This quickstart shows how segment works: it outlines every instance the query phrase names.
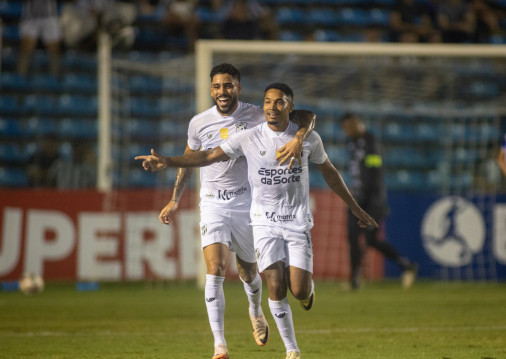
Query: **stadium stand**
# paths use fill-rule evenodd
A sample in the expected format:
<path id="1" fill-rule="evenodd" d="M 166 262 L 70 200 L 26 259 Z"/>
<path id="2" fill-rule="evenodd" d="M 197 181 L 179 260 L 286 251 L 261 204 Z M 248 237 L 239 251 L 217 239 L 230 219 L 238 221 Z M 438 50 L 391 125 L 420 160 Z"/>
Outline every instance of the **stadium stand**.
<path id="1" fill-rule="evenodd" d="M 16 73 L 19 37 L 20 0 L 0 0 L 0 16 L 3 21 L 0 96 L 0 186 L 19 186 L 28 184 L 23 167 L 27 149 L 40 136 L 57 135 L 64 149 L 74 141 L 97 142 L 97 62 L 95 54 L 77 49 L 66 49 L 62 55 L 62 76 L 56 77 L 47 74 L 48 56 L 42 49 L 36 50 L 31 63 L 31 76 L 25 77 Z M 390 12 L 395 4 L 394 0 L 266 0 L 260 2 L 269 8 L 279 25 L 279 41 L 363 41 L 369 28 L 379 29 L 381 41 L 389 41 Z M 438 167 L 439 151 L 445 151 L 438 134 L 441 125 L 437 120 L 412 116 L 408 120 L 367 113 L 362 104 L 357 102 L 356 107 L 363 111 L 369 127 L 382 137 L 385 144 L 385 165 L 388 171 L 387 184 L 393 189 L 423 190 L 433 188 L 441 182 L 441 171 Z M 167 154 L 178 154 L 184 146 L 186 126 L 174 126 L 167 121 L 160 121 L 164 113 L 185 114 L 194 111 L 193 88 L 182 88 L 179 83 L 143 75 L 131 75 L 124 84 L 130 93 L 128 107 L 130 118 L 126 119 L 126 133 L 132 142 L 132 154 L 145 152 L 146 144 L 161 138 L 161 146 Z M 139 14 L 135 24 L 135 42 L 126 57 L 146 62 L 183 56 L 187 46 L 186 40 L 182 34 L 169 34 L 160 30 L 156 22 L 160 20 L 156 15 Z M 474 70 L 454 68 L 455 73 L 466 71 L 459 89 L 461 98 L 473 101 L 495 98 L 504 92 L 504 79 L 497 81 L 495 69 L 477 65 Z M 331 159 L 340 169 L 344 167 L 347 155 L 343 145 L 344 139 L 336 120 L 341 115 L 340 104 L 333 103 L 320 107 L 319 120 L 317 129 L 324 139 L 334 142 L 327 150 Z M 200 1 L 196 10 L 202 24 L 200 38 L 220 38 L 219 25 L 223 18 L 223 9 L 213 9 L 210 1 Z M 452 140 L 464 144 L 474 140 L 476 136 L 485 141 L 497 141 L 498 135 L 494 126 L 485 124 L 476 130 L 456 121 L 452 126 Z M 140 171 L 133 171 L 133 163 L 128 180 L 120 180 L 121 175 L 115 174 L 115 183 L 124 187 L 156 186 L 156 180 Z M 502 32 L 489 39 L 493 43 L 504 43 L 506 20 L 503 10 L 499 19 Z M 455 153 L 455 162 L 473 161 L 474 154 L 463 149 Z M 187 91 L 188 95 L 185 99 L 160 97 L 161 93 L 169 93 L 174 89 Z M 491 0 L 490 5 L 505 10 L 506 2 L 502 0 Z M 314 177 L 313 186 L 326 186 L 322 178 Z M 470 180 L 468 175 L 464 174 L 457 182 L 467 184 Z M 163 142 L 166 138 L 177 138 L 177 145 Z M 352 80 L 354 74 L 349 72 L 347 79 Z M 399 166 L 410 170 L 395 170 Z M 426 101 L 419 106 L 428 106 Z"/>

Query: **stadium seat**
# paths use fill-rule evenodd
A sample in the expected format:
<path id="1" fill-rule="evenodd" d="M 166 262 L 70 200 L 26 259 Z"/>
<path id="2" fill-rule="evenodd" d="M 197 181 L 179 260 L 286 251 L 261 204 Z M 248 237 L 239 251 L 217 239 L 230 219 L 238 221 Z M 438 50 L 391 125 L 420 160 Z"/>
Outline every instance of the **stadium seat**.
<path id="1" fill-rule="evenodd" d="M 84 96 L 64 94 L 65 95 L 61 95 L 58 101 L 58 109 L 61 114 L 65 116 L 96 116 L 98 107 L 97 102 L 97 98 L 94 96 Z"/>
<path id="2" fill-rule="evenodd" d="M 34 94 L 25 96 L 23 106 L 25 110 L 30 114 L 37 115 L 52 115 L 54 116 L 59 114 L 58 107 L 56 104 L 56 100 L 53 96 L 45 95 L 32 95 Z"/>
<path id="3" fill-rule="evenodd" d="M 156 187 L 157 183 L 157 174 L 149 172 L 139 168 L 129 169 L 128 178 L 128 187 Z"/>
<path id="4" fill-rule="evenodd" d="M 21 115 L 25 112 L 23 107 L 19 106 L 19 104 L 18 100 L 15 96 L 3 95 L 1 96 L 0 97 L 0 116 L 11 115 Z"/>
<path id="5" fill-rule="evenodd" d="M 307 13 L 305 22 L 310 25 L 317 26 L 333 26 L 337 25 L 338 21 L 337 22 L 338 17 L 336 12 L 332 9 L 328 8 L 315 8 L 317 9 L 312 9 Z"/>
<path id="6" fill-rule="evenodd" d="M 133 139 L 156 139 L 160 136 L 158 122 L 144 119 L 141 120 L 137 119 L 128 119 L 126 122 L 126 127 L 128 135 Z"/>
<path id="7" fill-rule="evenodd" d="M 48 74 L 37 74 L 32 77 L 31 84 L 33 90 L 38 91 L 45 93 L 57 93 L 61 91 L 62 87 L 60 80 L 56 77 Z"/>
<path id="8" fill-rule="evenodd" d="M 337 17 L 338 24 L 341 25 L 366 26 L 369 22 L 369 17 L 368 13 L 364 10 L 352 8 L 345 8 L 340 10 Z"/>
<path id="9" fill-rule="evenodd" d="M 18 74 L 14 72 L 5 72 L 1 74 L 1 88 L 5 90 L 12 91 L 17 91 L 24 92 L 30 89 L 30 84 L 26 77 Z"/>
<path id="10" fill-rule="evenodd" d="M 29 184 L 29 179 L 27 173 L 20 168 L 16 168 L 0 167 L 0 186 L 9 187 L 25 187 Z"/>
<path id="11" fill-rule="evenodd" d="M 93 139 L 97 138 L 97 121 L 95 120 L 68 118 L 64 118 L 59 123 L 59 135 L 62 137 L 66 137 L 74 139 Z"/>
<path id="12" fill-rule="evenodd" d="M 0 4 L 0 18 L 18 18 L 21 16 L 22 10 L 22 2 L 20 1 L 1 1 Z"/>
<path id="13" fill-rule="evenodd" d="M 368 25 L 387 26 L 390 24 L 390 12 L 387 10 L 380 9 L 376 8 L 369 10 L 369 14 Z"/>
<path id="14" fill-rule="evenodd" d="M 300 24 L 306 21 L 306 15 L 301 9 L 288 7 L 282 7 L 277 10 L 276 15 L 276 20 L 280 25 L 291 24 Z"/>
<path id="15" fill-rule="evenodd" d="M 23 137 L 26 133 L 24 129 L 20 119 L 8 118 L 0 118 L 0 137 L 16 138 Z"/>
<path id="16" fill-rule="evenodd" d="M 35 117 L 28 118 L 26 125 L 26 132 L 27 136 L 34 137 L 45 136 L 50 135 L 54 135 L 58 134 L 59 129 L 56 121 L 51 119 Z"/>
<path id="17" fill-rule="evenodd" d="M 331 41 L 338 41 L 340 40 L 340 36 L 338 32 L 330 30 L 319 29 L 314 32 L 314 37 L 316 41 L 328 42 Z"/>
<path id="18" fill-rule="evenodd" d="M 284 30 L 279 33 L 279 40 L 282 41 L 301 41 L 302 39 L 302 35 L 300 32 L 287 30 Z"/>
<path id="19" fill-rule="evenodd" d="M 159 94 L 162 89 L 162 78 L 152 78 L 154 77 L 136 75 L 129 78 L 129 86 L 131 93 L 138 94 Z"/>
<path id="20" fill-rule="evenodd" d="M 409 142 L 413 141 L 415 137 L 411 125 L 402 125 L 396 122 L 392 122 L 385 125 L 383 129 L 382 134 L 383 139 L 391 141 L 396 141 Z"/>
<path id="21" fill-rule="evenodd" d="M 0 162 L 5 163 L 18 163 L 23 162 L 23 155 L 19 144 L 10 142 L 6 143 L 1 142 L 3 143 L 0 143 Z"/>
<path id="22" fill-rule="evenodd" d="M 97 83 L 96 76 L 92 75 L 85 74 L 72 72 L 64 75 L 62 82 L 62 86 L 64 91 L 70 93 L 93 94 L 97 92 Z"/>
<path id="23" fill-rule="evenodd" d="M 6 25 L 2 27 L 2 40 L 3 40 L 8 43 L 16 43 L 20 41 L 20 34 L 19 27 L 16 23 L 15 25 Z"/>

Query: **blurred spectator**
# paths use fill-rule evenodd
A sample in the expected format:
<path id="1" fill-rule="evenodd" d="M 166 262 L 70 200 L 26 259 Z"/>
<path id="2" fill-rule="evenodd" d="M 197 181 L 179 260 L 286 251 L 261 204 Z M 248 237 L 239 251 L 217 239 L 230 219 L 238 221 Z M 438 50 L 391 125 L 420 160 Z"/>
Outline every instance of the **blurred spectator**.
<path id="1" fill-rule="evenodd" d="M 57 159 L 52 165 L 49 172 L 51 178 L 54 178 L 54 182 L 57 188 L 62 189 L 69 189 L 92 188 L 96 187 L 96 180 L 97 174 L 96 165 L 97 167 L 95 153 L 87 143 L 79 142 L 73 148 L 72 160 L 69 160 L 62 158 Z"/>
<path id="2" fill-rule="evenodd" d="M 61 24 L 63 31 L 63 37 L 65 45 L 69 47 L 79 47 L 86 50 L 93 50 L 96 48 L 97 34 L 100 29 L 106 30 L 113 38 L 113 44 L 121 42 L 128 46 L 132 45 L 134 40 L 133 29 L 129 26 L 134 22 L 136 15 L 136 9 L 134 5 L 112 0 L 74 0 L 65 4 L 62 9 Z"/>
<path id="3" fill-rule="evenodd" d="M 26 77 L 28 73 L 31 57 L 38 43 L 39 38 L 43 41 L 49 56 L 49 72 L 56 77 L 59 73 L 60 65 L 60 45 L 62 36 L 58 18 L 57 1 L 53 0 L 39 1 L 41 0 L 23 0 L 22 14 L 20 22 L 20 34 L 21 38 L 19 60 L 17 68 L 18 73 Z"/>
<path id="4" fill-rule="evenodd" d="M 437 19 L 439 28 L 441 29 L 443 42 L 448 43 L 465 43 L 472 42 L 475 29 L 475 17 L 471 7 L 462 0 L 440 0 L 439 6 L 437 8 Z"/>
<path id="5" fill-rule="evenodd" d="M 499 167 L 504 175 L 505 177 L 506 175 L 506 134 L 504 134 L 504 138 L 502 142 L 497 161 L 499 166 Z"/>
<path id="6" fill-rule="evenodd" d="M 33 187 L 54 187 L 56 184 L 55 179 L 51 172 L 52 167 L 60 158 L 59 147 L 59 143 L 57 139 L 48 135 L 42 140 L 42 144 L 32 156 L 28 159 L 27 166 L 27 171 L 29 178 L 29 185 Z"/>
<path id="7" fill-rule="evenodd" d="M 160 5 L 165 9 L 161 24 L 170 32 L 184 31 L 187 41 L 189 51 L 193 52 L 195 43 L 198 38 L 200 22 L 196 12 L 197 0 L 160 0 Z"/>
<path id="8" fill-rule="evenodd" d="M 476 21 L 475 34 L 474 38 L 474 42 L 479 43 L 486 43 L 490 42 L 493 37 L 500 37 L 500 33 L 501 31 L 499 23 L 499 16 L 501 15 L 501 11 L 498 10 L 491 7 L 488 3 L 483 0 L 472 0 L 471 5 L 473 11 L 475 15 Z"/>
<path id="9" fill-rule="evenodd" d="M 230 0 L 222 6 L 220 1 L 215 1 L 215 6 L 219 6 L 225 15 L 225 20 L 222 26 L 222 34 L 225 39 L 254 39 L 277 40 L 279 29 L 272 13 L 266 8 L 261 5 L 255 0 Z"/>
<path id="10" fill-rule="evenodd" d="M 391 41 L 398 42 L 435 42 L 436 36 L 438 36 L 438 32 L 434 29 L 429 9 L 425 3 L 418 2 L 414 0 L 398 0 L 391 12 L 390 19 Z"/>

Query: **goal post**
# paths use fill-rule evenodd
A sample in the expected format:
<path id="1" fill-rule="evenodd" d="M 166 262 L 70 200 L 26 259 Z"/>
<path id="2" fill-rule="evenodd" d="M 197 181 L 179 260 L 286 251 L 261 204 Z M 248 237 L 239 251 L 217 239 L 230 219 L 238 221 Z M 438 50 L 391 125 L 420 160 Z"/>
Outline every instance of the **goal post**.
<path id="1" fill-rule="evenodd" d="M 505 184 L 494 164 L 499 143 L 499 134 L 506 117 L 506 45 L 462 44 L 347 43 L 198 40 L 196 47 L 196 101 L 198 110 L 202 111 L 212 105 L 209 95 L 209 72 L 213 66 L 226 61 L 237 66 L 242 74 L 242 101 L 262 104 L 264 87 L 273 82 L 285 82 L 294 89 L 296 109 L 311 109 L 317 114 L 317 130 L 323 138 L 325 146 L 331 160 L 347 180 L 344 136 L 337 123 L 337 118 L 346 112 L 357 112 L 365 121 L 368 127 L 383 139 L 387 186 L 394 192 L 407 192 L 428 197 L 458 196 L 469 200 L 482 212 L 486 229 L 483 251 L 473 254 L 473 262 L 455 266 L 435 261 L 430 271 L 432 277 L 444 279 L 497 279 L 496 264 L 491 248 L 495 239 L 491 237 L 493 224 L 492 215 L 497 195 Z M 315 241 L 320 241 L 315 251 L 315 264 L 319 277 L 340 278 L 346 277 L 347 269 L 335 267 L 335 262 L 341 262 L 345 267 L 348 260 L 347 245 L 342 235 L 338 240 L 342 245 L 336 244 L 335 223 L 344 223 L 341 217 L 346 213 L 330 196 L 319 198 L 318 206 L 333 214 L 323 223 L 315 223 Z M 319 177 L 311 174 L 311 186 L 317 190 L 326 186 Z M 366 266 L 379 259 L 369 252 Z M 412 232 L 411 236 L 424 241 L 423 233 Z M 322 257 L 327 263 L 316 263 Z M 365 268 L 366 273 L 373 277 L 372 272 Z M 328 257 L 330 251 L 336 256 Z"/>

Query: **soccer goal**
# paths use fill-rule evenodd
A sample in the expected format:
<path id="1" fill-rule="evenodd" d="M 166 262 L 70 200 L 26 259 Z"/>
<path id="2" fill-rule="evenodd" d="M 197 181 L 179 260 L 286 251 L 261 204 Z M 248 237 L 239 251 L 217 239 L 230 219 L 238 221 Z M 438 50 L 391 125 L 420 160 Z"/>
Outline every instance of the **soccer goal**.
<path id="1" fill-rule="evenodd" d="M 387 186 L 391 192 L 409 192 L 413 199 L 435 196 L 459 197 L 471 202 L 482 214 L 485 225 L 483 248 L 473 251 L 472 238 L 462 245 L 462 251 L 473 258 L 467 261 L 444 262 L 434 258 L 433 268 L 427 271 L 433 277 L 447 279 L 497 279 L 495 259 L 492 248 L 496 239 L 492 238 L 493 214 L 497 195 L 504 183 L 495 162 L 506 113 L 506 46 L 489 45 L 368 44 L 297 42 L 216 41 L 199 41 L 196 52 L 196 104 L 199 111 L 212 105 L 209 95 L 209 72 L 214 65 L 224 62 L 235 64 L 240 70 L 242 77 L 241 100 L 261 105 L 265 86 L 273 82 L 285 82 L 294 89 L 296 109 L 312 109 L 318 116 L 316 129 L 322 137 L 331 160 L 347 179 L 344 135 L 338 125 L 338 118 L 346 112 L 358 113 L 366 122 L 368 127 L 383 139 Z M 318 196 L 318 190 L 327 188 L 320 175 L 316 173 L 311 179 L 315 203 L 315 274 L 321 277 L 342 278 L 347 276 L 348 251 L 343 233 L 345 212 L 342 203 L 332 196 Z M 365 263 L 367 276 L 374 278 L 380 259 L 371 252 Z M 436 250 L 443 252 L 458 243 L 459 234 L 447 239 L 443 232 L 448 223 L 442 223 L 439 233 L 449 241 Z M 405 236 L 411 240 L 424 240 L 424 228 L 415 227 Z M 431 244 L 424 243 L 425 249 L 430 253 Z"/>
<path id="2" fill-rule="evenodd" d="M 482 215 L 485 228 L 483 246 L 473 252 L 471 261 L 463 263 L 446 263 L 433 259 L 423 275 L 435 278 L 484 280 L 497 278 L 493 232 L 494 208 L 505 184 L 495 163 L 501 132 L 505 127 L 506 107 L 506 47 L 494 45 L 455 45 L 282 42 L 201 40 L 197 43 L 195 55 L 177 57 L 170 54 L 147 55 L 134 53 L 124 57 L 110 59 L 110 121 L 109 145 L 112 162 L 102 170 L 108 172 L 111 188 L 151 187 L 161 191 L 171 186 L 175 178 L 175 170 L 152 176 L 131 161 L 134 154 L 147 153 L 153 145 L 164 155 L 177 155 L 184 151 L 188 122 L 193 115 L 211 106 L 209 73 L 214 65 L 224 62 L 232 63 L 240 69 L 242 77 L 241 101 L 262 105 L 264 87 L 273 82 L 285 82 L 294 89 L 295 109 L 312 109 L 317 115 L 317 131 L 322 137 L 330 159 L 347 180 L 344 136 L 338 125 L 338 118 L 346 112 L 355 112 L 364 119 L 368 128 L 382 138 L 387 185 L 394 201 L 399 193 L 402 199 L 409 198 L 416 219 L 405 219 L 418 223 L 404 233 L 412 241 L 424 242 L 420 209 L 428 206 L 427 200 L 442 197 L 457 197 L 472 203 Z M 311 183 L 316 224 L 313 232 L 315 255 L 315 277 L 344 280 L 348 275 L 348 253 L 345 228 L 346 212 L 344 204 L 328 193 L 325 183 L 317 171 L 312 171 Z M 363 264 L 366 278 L 381 278 L 384 260 L 369 250 Z M 153 207 L 161 209 L 168 198 L 153 195 Z M 394 212 L 387 223 L 387 235 L 396 222 Z M 193 197 L 188 199 L 188 208 L 197 208 L 197 199 Z M 445 223 L 442 219 L 439 235 L 443 240 Z M 468 252 L 474 247 L 464 243 L 462 249 Z M 193 231 L 195 243 L 199 241 L 198 231 Z M 419 250 L 427 250 L 427 243 L 422 243 Z M 408 211 L 402 216 L 410 216 L 413 212 Z"/>

